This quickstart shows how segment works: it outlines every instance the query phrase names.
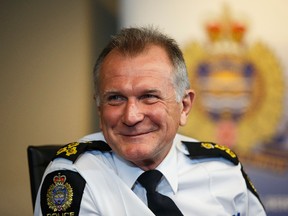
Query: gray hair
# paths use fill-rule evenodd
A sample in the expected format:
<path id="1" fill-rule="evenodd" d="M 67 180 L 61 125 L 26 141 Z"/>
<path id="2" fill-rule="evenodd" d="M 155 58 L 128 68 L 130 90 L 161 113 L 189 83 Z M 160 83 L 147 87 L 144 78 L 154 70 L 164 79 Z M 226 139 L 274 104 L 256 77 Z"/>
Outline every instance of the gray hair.
<path id="1" fill-rule="evenodd" d="M 135 56 L 143 52 L 148 45 L 157 45 L 165 49 L 172 64 L 174 68 L 174 72 L 173 83 L 175 88 L 176 96 L 176 101 L 179 102 L 181 101 L 185 94 L 185 90 L 190 89 L 190 83 L 188 78 L 187 71 L 183 55 L 178 45 L 175 40 L 162 33 L 158 30 L 154 28 L 150 27 L 145 27 L 141 28 L 126 28 L 122 29 L 119 33 L 112 37 L 110 41 L 100 54 L 96 62 L 93 73 L 94 77 L 95 95 L 97 105 L 100 105 L 100 94 L 99 83 L 100 85 L 99 75 L 101 70 L 101 66 L 106 56 L 114 49 L 115 49 L 124 55 Z"/>

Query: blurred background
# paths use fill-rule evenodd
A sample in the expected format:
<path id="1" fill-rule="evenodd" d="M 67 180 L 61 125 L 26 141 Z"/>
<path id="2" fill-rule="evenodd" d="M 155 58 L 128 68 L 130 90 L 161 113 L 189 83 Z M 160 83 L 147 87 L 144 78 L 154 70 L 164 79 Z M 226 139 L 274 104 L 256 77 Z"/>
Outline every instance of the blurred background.
<path id="1" fill-rule="evenodd" d="M 0 215 L 10 216 L 19 215 L 32 215 L 32 209 L 26 148 L 30 145 L 63 144 L 74 141 L 87 134 L 98 131 L 97 111 L 93 99 L 93 90 L 92 75 L 93 65 L 97 56 L 112 35 L 122 27 L 150 25 L 154 25 L 177 40 L 183 50 L 187 64 L 192 85 L 199 94 L 189 122 L 180 132 L 202 140 L 207 139 L 228 145 L 239 153 L 266 206 L 269 215 L 280 216 L 288 215 L 287 163 L 288 139 L 287 94 L 288 58 L 288 30 L 285 25 L 288 19 L 287 0 L 241 0 L 155 0 L 60 0 L 41 1 L 31 0 L 0 0 L 0 98 L 1 146 L 0 169 L 1 174 L 0 187 L 1 194 L 0 203 Z M 218 70 L 220 61 L 225 65 Z M 236 101 L 243 101 L 237 105 Z"/>

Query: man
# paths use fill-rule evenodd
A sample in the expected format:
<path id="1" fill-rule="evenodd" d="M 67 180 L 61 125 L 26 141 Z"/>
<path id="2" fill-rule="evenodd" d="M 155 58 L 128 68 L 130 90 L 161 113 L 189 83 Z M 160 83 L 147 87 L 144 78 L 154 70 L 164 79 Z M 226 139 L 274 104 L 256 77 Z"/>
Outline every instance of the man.
<path id="1" fill-rule="evenodd" d="M 190 138 L 177 134 L 178 127 L 185 125 L 194 97 L 194 93 L 190 88 L 186 68 L 182 54 L 176 42 L 153 28 L 126 28 L 114 37 L 100 55 L 96 63 L 94 71 L 95 91 L 95 99 L 100 113 L 100 127 L 102 132 L 86 136 L 81 141 L 95 141 L 88 143 L 72 143 L 60 149 L 56 157 L 46 170 L 36 203 L 35 215 L 132 215 L 195 215 L 199 216 L 216 215 L 252 215 L 266 215 L 258 196 L 233 152 L 222 146 L 210 143 L 202 143 Z"/>

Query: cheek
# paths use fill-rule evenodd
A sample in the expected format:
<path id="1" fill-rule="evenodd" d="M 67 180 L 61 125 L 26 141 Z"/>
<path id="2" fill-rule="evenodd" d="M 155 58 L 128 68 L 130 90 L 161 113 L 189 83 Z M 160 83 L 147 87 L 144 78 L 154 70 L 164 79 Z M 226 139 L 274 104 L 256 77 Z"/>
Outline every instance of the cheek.
<path id="1" fill-rule="evenodd" d="M 121 110 L 118 108 L 113 107 L 109 106 L 104 106 L 100 108 L 99 116 L 100 114 L 101 127 L 110 126 L 112 126 L 117 123 L 121 116 Z M 102 127 L 101 129 L 103 129 Z"/>
<path id="2" fill-rule="evenodd" d="M 179 126 L 180 122 L 180 109 L 178 105 L 179 104 L 175 104 L 171 106 L 170 106 L 168 111 L 167 112 L 167 121 L 166 119 L 169 128 L 173 130 L 175 129 L 177 130 Z"/>
<path id="3" fill-rule="evenodd" d="M 179 111 L 178 112 L 179 108 L 178 106 L 157 106 L 153 107 L 149 107 L 151 108 L 147 110 L 147 114 L 153 122 L 167 127 L 171 127 L 175 124 L 178 124 L 180 116 Z"/>

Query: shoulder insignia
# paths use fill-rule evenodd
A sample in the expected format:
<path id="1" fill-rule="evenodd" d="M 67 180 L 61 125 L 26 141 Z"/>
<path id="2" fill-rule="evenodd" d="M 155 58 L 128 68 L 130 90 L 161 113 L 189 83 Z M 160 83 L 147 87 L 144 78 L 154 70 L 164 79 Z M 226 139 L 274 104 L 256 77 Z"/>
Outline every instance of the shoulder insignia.
<path id="1" fill-rule="evenodd" d="M 72 161 L 73 162 L 75 162 L 78 157 L 83 153 L 86 151 L 94 150 L 105 151 L 110 151 L 111 149 L 108 145 L 108 144 L 103 141 L 93 141 L 89 142 L 82 142 L 84 143 L 76 142 L 70 143 L 60 148 L 56 153 L 56 154 L 53 159 L 58 158 L 65 158 Z"/>
<path id="2" fill-rule="evenodd" d="M 242 165 L 241 163 L 241 171 L 246 183 L 247 187 L 257 198 L 262 205 L 265 210 L 265 207 L 262 202 L 258 193 L 254 185 L 250 179 L 249 177 L 244 170 L 243 166 Z"/>
<path id="3" fill-rule="evenodd" d="M 79 215 L 80 206 L 84 189 L 86 182 L 80 174 L 73 171 L 67 170 L 59 170 L 48 174 L 45 178 L 42 185 L 40 193 L 41 201 L 41 209 L 43 215 L 72 215 L 74 216 Z"/>
<path id="4" fill-rule="evenodd" d="M 187 148 L 189 152 L 191 158 L 210 158 L 221 157 L 226 159 L 230 161 L 234 164 L 237 165 L 239 162 L 237 155 L 231 150 L 228 148 L 224 146 L 209 142 L 192 142 L 182 141 L 182 142 Z"/>
<path id="5" fill-rule="evenodd" d="M 234 164 L 237 165 L 239 164 L 239 160 L 237 156 L 233 151 L 228 148 L 224 146 L 209 142 L 192 142 L 182 141 L 183 145 L 184 143 L 187 148 L 189 153 L 190 158 L 212 158 L 221 157 L 226 159 L 230 161 Z M 241 165 L 241 172 L 245 181 L 247 187 L 258 199 L 262 205 L 264 207 L 256 190 L 252 182 L 247 175 L 244 170 L 242 164 Z"/>

